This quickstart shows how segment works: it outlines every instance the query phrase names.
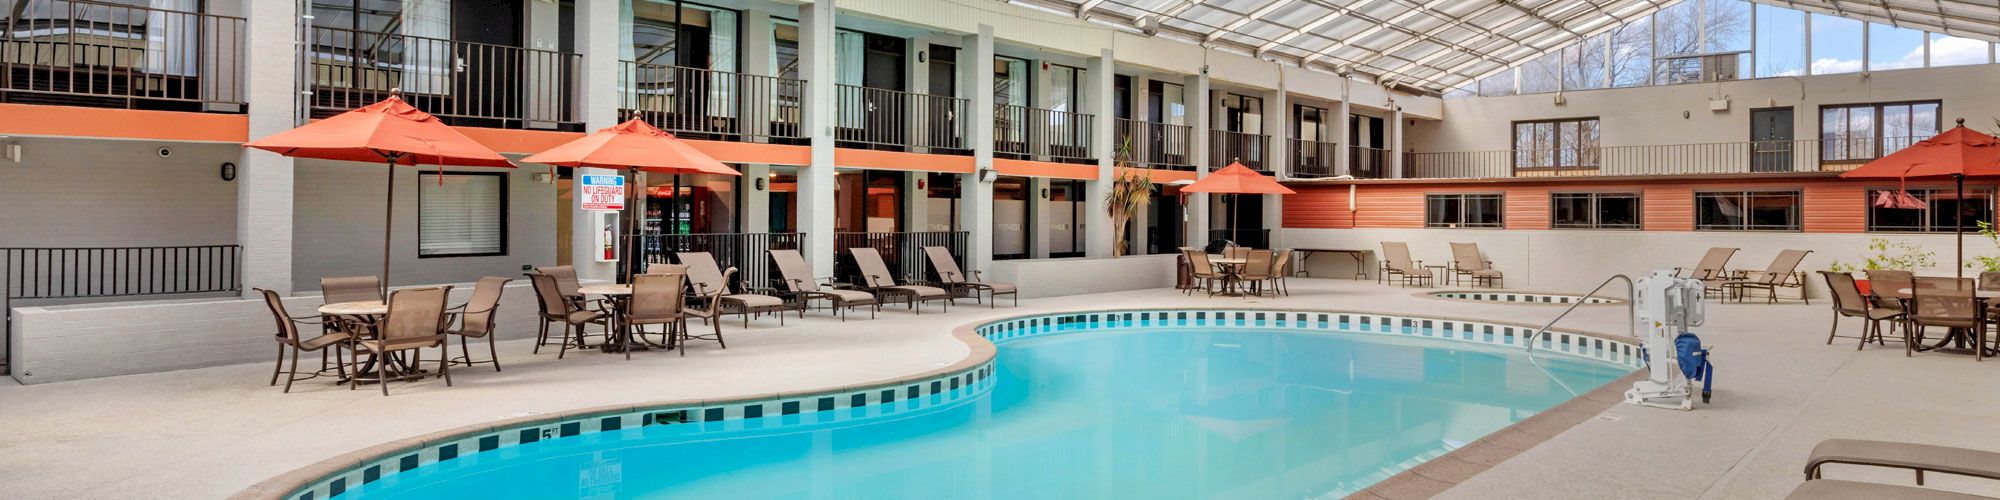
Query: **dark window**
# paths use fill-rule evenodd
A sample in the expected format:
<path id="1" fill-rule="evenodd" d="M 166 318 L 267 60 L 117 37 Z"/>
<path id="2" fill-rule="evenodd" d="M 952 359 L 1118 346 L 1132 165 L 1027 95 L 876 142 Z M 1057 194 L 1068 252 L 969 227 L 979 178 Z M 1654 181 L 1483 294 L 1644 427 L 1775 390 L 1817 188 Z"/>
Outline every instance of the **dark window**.
<path id="1" fill-rule="evenodd" d="M 1939 101 L 1924 102 L 1851 105 L 1822 107 L 1821 146 L 1823 160 L 1827 162 L 1859 162 L 1877 158 L 1938 134 L 1942 124 Z"/>
<path id="2" fill-rule="evenodd" d="M 1559 193 L 1552 195 L 1552 228 L 1561 229 L 1640 229 L 1641 204 L 1639 195 L 1635 193 Z"/>
<path id="3" fill-rule="evenodd" d="M 1868 213 L 1868 231 L 1893 232 L 1952 232 L 1955 220 L 1962 220 L 1961 224 L 1968 231 L 1978 231 L 1978 221 L 1993 221 L 1994 207 L 1992 189 L 1968 189 L 1962 203 L 1954 189 L 1910 189 L 1909 194 L 1924 203 L 1925 207 L 1920 209 L 1890 208 L 1871 206 Z M 1868 199 L 1873 200 L 1880 196 L 1893 194 L 1896 190 L 1869 190 Z"/>
<path id="4" fill-rule="evenodd" d="M 1600 164 L 1599 142 L 1600 134 L 1599 119 L 1589 118 L 1525 122 L 1514 122 L 1512 145 L 1515 168 L 1597 168 Z"/>
<path id="5" fill-rule="evenodd" d="M 505 174 L 491 173 L 427 173 L 420 173 L 419 198 L 419 257 L 485 256 L 506 254 L 507 232 L 507 178 Z"/>
<path id="6" fill-rule="evenodd" d="M 1502 213 L 1504 196 L 1497 194 L 1439 194 L 1426 196 L 1426 227 L 1441 228 L 1501 228 L 1503 223 Z"/>
<path id="7" fill-rule="evenodd" d="M 1704 192 L 1695 194 L 1695 226 L 1697 230 L 1750 231 L 1796 231 L 1801 229 L 1802 196 L 1799 191 L 1740 191 L 1736 192 Z"/>

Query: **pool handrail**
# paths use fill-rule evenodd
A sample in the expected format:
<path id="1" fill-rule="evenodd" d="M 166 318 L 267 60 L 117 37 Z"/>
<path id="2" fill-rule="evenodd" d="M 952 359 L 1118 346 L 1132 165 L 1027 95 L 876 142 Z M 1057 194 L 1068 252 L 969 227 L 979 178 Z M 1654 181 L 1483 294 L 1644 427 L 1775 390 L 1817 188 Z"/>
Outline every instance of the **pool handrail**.
<path id="1" fill-rule="evenodd" d="M 1636 313 L 1636 303 L 1631 299 L 1636 293 L 1636 284 L 1629 276 L 1622 274 L 1616 274 L 1607 279 L 1589 292 L 1583 295 L 1561 313 L 1530 335 L 1527 340 L 1527 350 L 1532 353 L 1535 346 L 1535 341 L 1568 315 L 1614 281 L 1623 280 L 1627 287 L 1627 295 L 1626 302 L 1628 313 L 1626 317 L 1628 325 L 1628 334 L 1633 338 L 1638 338 L 1634 317 Z"/>

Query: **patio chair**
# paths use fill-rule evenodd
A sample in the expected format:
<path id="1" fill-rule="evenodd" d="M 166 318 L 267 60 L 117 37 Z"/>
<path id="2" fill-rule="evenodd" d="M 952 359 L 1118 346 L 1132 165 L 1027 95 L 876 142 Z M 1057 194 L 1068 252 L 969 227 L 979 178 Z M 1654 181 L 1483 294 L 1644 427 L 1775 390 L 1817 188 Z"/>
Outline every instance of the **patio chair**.
<path id="1" fill-rule="evenodd" d="M 1251 292 L 1259 296 L 1263 296 L 1263 285 L 1274 277 L 1273 268 L 1275 261 L 1275 254 L 1269 250 L 1250 250 L 1245 257 L 1244 267 L 1239 277 L 1243 284 L 1250 285 Z"/>
<path id="2" fill-rule="evenodd" d="M 678 252 L 675 257 L 684 264 L 694 299 L 720 298 L 721 311 L 733 310 L 744 317 L 744 327 L 748 327 L 751 314 L 775 313 L 783 326 L 785 311 L 797 309 L 803 319 L 804 310 L 803 303 L 793 305 L 776 296 L 754 293 L 730 293 L 731 273 L 725 274 L 709 252 Z M 705 319 L 720 320 L 719 316 Z"/>
<path id="3" fill-rule="evenodd" d="M 1252 249 L 1248 247 L 1239 246 L 1232 243 L 1225 247 L 1222 253 L 1225 258 L 1234 259 L 1247 259 L 1249 253 Z"/>
<path id="4" fill-rule="evenodd" d="M 384 396 L 388 395 L 389 376 L 388 372 L 392 356 L 407 351 L 413 352 L 413 358 L 404 368 L 415 370 L 422 365 L 421 349 L 436 347 L 440 349 L 439 374 L 450 387 L 448 343 L 444 332 L 447 327 L 446 302 L 451 286 L 399 289 L 388 298 L 388 311 L 374 338 L 354 341 L 358 354 L 365 351 L 376 356 L 376 380 Z M 358 388 L 359 376 L 350 379 L 350 389 Z"/>
<path id="5" fill-rule="evenodd" d="M 1013 297 L 1013 305 L 1018 307 L 1018 287 L 1012 283 L 983 282 L 979 270 L 973 270 L 970 281 L 947 248 L 939 246 L 925 246 L 923 249 L 932 268 L 939 277 L 939 281 L 951 291 L 954 298 L 959 290 L 971 290 L 977 304 L 979 300 L 978 292 L 986 291 L 990 300 L 989 308 L 997 308 L 997 295 L 1009 295 Z"/>
<path id="6" fill-rule="evenodd" d="M 383 300 L 380 278 L 373 276 L 360 276 L 356 277 L 336 277 L 320 279 L 323 302 L 329 304 L 352 302 L 379 302 Z"/>
<path id="7" fill-rule="evenodd" d="M 827 300 L 844 323 L 847 318 L 847 311 L 859 306 L 871 306 L 871 319 L 880 311 L 880 303 L 874 293 L 837 287 L 831 277 L 816 281 L 810 266 L 796 249 L 768 250 L 780 276 L 780 282 L 786 291 L 794 296 L 803 304 L 811 300 Z"/>
<path id="8" fill-rule="evenodd" d="M 500 277 L 483 277 L 476 284 L 472 295 L 467 303 L 448 309 L 449 313 L 457 319 L 458 327 L 445 333 L 459 337 L 461 345 L 461 356 L 451 362 L 469 366 L 477 364 L 492 364 L 496 372 L 502 371 L 497 359 L 497 349 L 495 345 L 495 318 L 502 292 L 511 279 Z M 471 359 L 468 339 L 486 338 L 489 345 L 489 360 L 477 361 Z"/>
<path id="9" fill-rule="evenodd" d="M 694 340 L 715 340 L 720 348 L 726 349 L 726 343 L 723 339 L 720 327 L 720 317 L 726 294 L 712 294 L 707 297 L 706 306 L 697 308 L 684 308 L 682 312 L 683 318 L 694 317 L 703 319 L 705 323 L 712 326 L 712 335 L 692 335 L 685 320 L 681 324 L 679 330 L 680 336 L 677 342 L 681 355 L 685 356 L 688 342 Z M 723 281 L 726 282 L 736 274 L 739 269 L 732 267 L 723 272 Z"/>
<path id="10" fill-rule="evenodd" d="M 1288 272 L 1294 251 L 1290 249 L 1280 249 L 1275 251 L 1276 258 L 1272 267 L 1272 275 L 1269 279 L 1275 294 L 1289 295 L 1288 278 L 1294 273 Z"/>
<path id="11" fill-rule="evenodd" d="M 849 249 L 849 254 L 859 269 L 862 282 L 857 284 L 861 289 L 874 293 L 879 297 L 888 296 L 901 297 L 916 314 L 921 314 L 920 304 L 925 302 L 944 301 L 943 308 L 947 313 L 952 295 L 943 288 L 919 285 L 903 285 L 898 283 L 878 251 L 872 247 L 857 247 Z"/>
<path id="12" fill-rule="evenodd" d="M 1383 259 L 1379 277 L 1385 280 L 1391 275 L 1396 275 L 1402 280 L 1405 287 L 1414 282 L 1429 285 L 1435 280 L 1429 269 L 1422 267 L 1421 261 L 1412 260 L 1407 243 L 1400 242 L 1383 242 Z"/>
<path id="13" fill-rule="evenodd" d="M 1975 298 L 1975 286 L 1972 279 L 1937 277 L 1918 277 L 1914 283 L 1907 312 L 1908 321 L 1911 325 L 1906 332 L 1906 357 L 1924 340 L 1925 329 L 1929 327 L 1943 327 L 1955 332 L 1970 332 L 1977 361 L 1983 361 L 1985 345 L 1983 304 Z"/>
<path id="14" fill-rule="evenodd" d="M 1208 292 L 1209 296 L 1214 296 L 1216 282 L 1224 278 L 1215 268 L 1207 253 L 1199 249 L 1188 248 L 1182 250 L 1189 260 L 1191 277 L 1195 279 L 1195 286 L 1185 290 L 1186 294 L 1191 296 L 1194 290 L 1201 289 Z"/>
<path id="15" fill-rule="evenodd" d="M 1876 307 L 1898 311 L 1903 311 L 1905 307 L 1903 300 L 1906 296 L 1901 294 L 1899 290 L 1914 288 L 1914 273 L 1906 270 L 1866 270 L 1865 275 L 1870 282 L 1870 290 L 1869 297 Z"/>
<path id="16" fill-rule="evenodd" d="M 686 285 L 686 274 L 642 274 L 633 277 L 630 299 L 625 301 L 621 322 L 624 329 L 622 342 L 626 359 L 631 359 L 634 339 L 643 335 L 645 326 L 660 325 L 665 339 L 663 343 L 672 347 L 685 320 L 683 313 Z"/>
<path id="17" fill-rule="evenodd" d="M 1842 317 L 1864 318 L 1863 332 L 1857 337 L 1842 337 L 1859 339 L 1856 349 L 1860 350 L 1871 339 L 1877 341 L 1879 346 L 1884 344 L 1881 328 L 1884 321 L 1896 322 L 1902 320 L 1903 314 L 1900 310 L 1877 307 L 1874 303 L 1862 295 L 1852 274 L 1844 272 L 1822 272 L 1832 296 L 1835 316 L 1827 341 L 1829 346 L 1837 336 L 1839 322 Z"/>
<path id="18" fill-rule="evenodd" d="M 1496 282 L 1503 279 L 1503 274 L 1492 266 L 1492 261 L 1484 259 L 1476 243 L 1455 243 L 1450 243 L 1453 259 L 1451 266 L 1452 277 L 1460 281 L 1467 277 L 1471 278 L 1475 286 L 1481 286 L 1494 287 Z"/>
<path id="19" fill-rule="evenodd" d="M 314 320 L 317 316 L 293 316 L 288 314 L 279 294 L 267 289 L 255 288 L 262 296 L 276 320 L 278 330 L 274 337 L 278 345 L 278 357 L 270 385 L 275 387 L 280 373 L 287 376 L 284 392 L 288 393 L 295 381 L 314 378 L 323 375 L 328 368 L 328 352 L 334 355 L 332 370 L 345 379 L 346 373 L 339 350 L 352 336 L 345 331 L 337 329 L 325 332 L 310 339 L 304 339 L 298 326 L 302 324 L 321 324 L 323 320 Z M 318 352 L 322 355 L 321 367 L 306 377 L 299 377 L 298 354 L 302 352 Z M 285 370 L 286 351 L 290 348 L 291 370 Z"/>
<path id="20" fill-rule="evenodd" d="M 1806 295 L 1803 281 L 1798 279 L 1796 268 L 1811 250 L 1785 250 L 1780 252 L 1770 265 L 1764 271 L 1752 271 L 1743 277 L 1725 281 L 1720 285 L 1726 292 L 1733 292 L 1740 302 L 1747 295 L 1748 290 L 1763 290 L 1768 293 L 1769 303 L 1777 303 L 1777 288 L 1799 288 L 1801 300 L 1809 305 L 1809 299 Z"/>
<path id="21" fill-rule="evenodd" d="M 591 324 L 605 325 L 605 337 L 609 337 L 609 323 L 603 311 L 580 309 L 575 302 L 560 295 L 558 283 L 554 277 L 538 273 L 529 275 L 532 287 L 537 295 L 541 321 L 537 342 L 534 352 L 538 354 L 541 346 L 546 345 L 552 324 L 560 324 L 564 327 L 558 358 L 562 360 L 572 343 L 571 334 L 575 335 L 574 344 L 580 348 L 585 345 L 585 326 Z"/>
<path id="22" fill-rule="evenodd" d="M 2000 453 L 1965 448 L 1897 442 L 1850 439 L 1828 439 L 1817 444 L 1810 453 L 1804 471 L 1808 483 L 1823 480 L 1823 466 L 1829 464 L 1843 464 L 1907 469 L 1914 472 L 1916 485 L 1925 485 L 1925 473 L 1933 472 L 1996 480 L 2000 480 Z M 1899 495 L 1873 496 L 1873 498 L 1911 498 Z M 1935 491 L 1911 488 L 1915 491 Z"/>
<path id="23" fill-rule="evenodd" d="M 602 300 L 592 299 L 587 299 L 580 291 L 581 286 L 580 279 L 573 266 L 544 266 L 536 268 L 536 273 L 548 275 L 554 278 L 560 296 L 575 303 L 579 309 L 585 309 L 603 311 L 605 306 Z"/>

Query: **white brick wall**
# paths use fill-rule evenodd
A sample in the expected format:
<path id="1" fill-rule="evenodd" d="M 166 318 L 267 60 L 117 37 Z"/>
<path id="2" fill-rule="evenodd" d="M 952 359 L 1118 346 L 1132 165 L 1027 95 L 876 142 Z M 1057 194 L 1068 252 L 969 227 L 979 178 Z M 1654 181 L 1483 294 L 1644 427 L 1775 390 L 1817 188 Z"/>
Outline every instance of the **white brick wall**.
<path id="1" fill-rule="evenodd" d="M 1006 260 L 994 262 L 986 278 L 990 281 L 1018 284 L 1022 299 L 1169 287 L 1174 284 L 1176 255 L 1125 256 L 1115 259 L 1089 259 L 1085 258 L 1063 259 Z"/>
<path id="2" fill-rule="evenodd" d="M 0 247 L 213 245 L 235 243 L 236 183 L 220 179 L 220 164 L 236 161 L 240 146 L 225 144 L 199 144 L 147 141 L 21 138 L 12 140 L 22 145 L 23 163 L 0 162 Z M 173 151 L 169 159 L 157 156 L 161 146 Z"/>
<path id="3" fill-rule="evenodd" d="M 232 299 L 17 308 L 14 342 L 21 354 L 12 368 L 12 376 L 23 384 L 32 384 L 245 363 L 271 363 L 276 357 L 275 320 L 260 298 L 252 300 Z M 503 295 L 496 333 L 500 340 L 532 337 L 536 330 L 536 307 L 532 290 L 524 278 L 511 283 Z M 322 303 L 317 295 L 285 299 L 288 312 L 294 315 L 310 314 Z M 450 303 L 456 306 L 469 298 L 473 286 L 468 283 L 454 288 Z"/>

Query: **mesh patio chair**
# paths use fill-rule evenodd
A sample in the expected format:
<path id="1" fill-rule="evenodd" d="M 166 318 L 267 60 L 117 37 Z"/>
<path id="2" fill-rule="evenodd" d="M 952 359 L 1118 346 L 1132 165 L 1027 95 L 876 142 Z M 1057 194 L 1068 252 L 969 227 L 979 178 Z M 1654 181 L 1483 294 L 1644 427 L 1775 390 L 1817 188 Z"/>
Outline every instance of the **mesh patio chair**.
<path id="1" fill-rule="evenodd" d="M 712 335 L 693 335 L 685 321 L 679 327 L 680 337 L 677 342 L 681 355 L 685 356 L 689 341 L 696 340 L 715 340 L 720 348 L 726 349 L 726 343 L 723 338 L 720 326 L 724 300 L 727 296 L 723 294 L 712 294 L 707 297 L 705 306 L 701 307 L 685 308 L 682 312 L 683 318 L 701 318 L 712 327 Z M 727 282 L 739 271 L 734 266 L 724 271 L 722 281 Z"/>
<path id="2" fill-rule="evenodd" d="M 832 278 L 816 280 L 811 267 L 796 249 L 768 250 L 780 276 L 780 281 L 786 291 L 795 297 L 802 305 L 812 300 L 827 300 L 843 322 L 847 320 L 847 311 L 859 306 L 871 306 L 871 319 L 880 311 L 880 304 L 875 294 L 864 291 L 841 288 L 834 284 Z"/>
<path id="3" fill-rule="evenodd" d="M 1877 307 L 1874 302 L 1861 294 L 1856 281 L 1852 274 L 1843 272 L 1823 272 L 1833 299 L 1833 310 L 1835 314 L 1827 341 L 1829 346 L 1836 337 L 1858 339 L 1857 350 L 1861 349 L 1871 339 L 1876 341 L 1880 345 L 1885 345 L 1882 332 L 1882 323 L 1902 321 L 1903 313 L 1899 310 Z M 1863 326 L 1864 330 L 1858 337 L 1846 337 L 1837 335 L 1839 322 L 1842 317 L 1862 318 L 1865 322 Z"/>
<path id="4" fill-rule="evenodd" d="M 574 302 L 577 308 L 592 310 L 603 311 L 605 306 L 602 300 L 587 299 L 580 291 L 581 285 L 580 279 L 573 266 L 544 266 L 535 268 L 537 273 L 550 276 L 554 279 L 560 296 L 567 300 Z"/>
<path id="5" fill-rule="evenodd" d="M 445 333 L 458 337 L 461 344 L 461 356 L 450 361 L 460 365 L 492 364 L 496 372 L 502 371 L 498 362 L 494 336 L 495 318 L 502 292 L 511 279 L 500 277 L 483 277 L 475 285 L 474 291 L 467 303 L 449 309 L 450 314 L 457 319 L 458 327 Z M 468 339 L 484 338 L 489 343 L 489 358 L 483 361 L 473 360 L 469 348 Z"/>
<path id="6" fill-rule="evenodd" d="M 642 274 L 633 277 L 630 298 L 624 302 L 622 326 L 625 330 L 621 336 L 626 359 L 630 360 L 634 341 L 644 335 L 644 327 L 657 325 L 662 327 L 662 333 L 665 337 L 664 344 L 671 348 L 675 345 L 679 330 L 684 327 L 685 318 L 682 313 L 685 305 L 686 275 L 682 274 Z"/>
<path id="7" fill-rule="evenodd" d="M 278 357 L 270 385 L 275 387 L 280 374 L 286 375 L 284 392 L 288 393 L 295 381 L 315 378 L 322 375 L 329 369 L 335 370 L 338 375 L 345 379 L 346 373 L 340 350 L 351 338 L 351 334 L 343 330 L 327 331 L 310 339 L 303 338 L 299 325 L 321 324 L 323 320 L 315 320 L 315 315 L 295 316 L 289 315 L 279 295 L 271 290 L 255 288 L 262 296 L 276 320 L 278 330 L 274 337 L 278 345 Z M 304 377 L 299 377 L 298 358 L 299 352 L 319 352 L 322 357 L 320 369 Z M 291 369 L 286 371 L 286 352 L 290 350 Z M 329 353 L 333 354 L 333 362 L 330 369 L 328 358 Z"/>
<path id="8" fill-rule="evenodd" d="M 1239 246 L 1232 243 L 1224 248 L 1222 254 L 1225 258 L 1234 259 L 1247 259 L 1249 253 L 1252 249 L 1248 247 Z"/>
<path id="9" fill-rule="evenodd" d="M 756 293 L 731 293 L 730 283 L 734 273 L 725 273 L 718 265 L 712 254 L 705 252 L 678 252 L 675 257 L 685 265 L 694 303 L 713 298 L 719 298 L 722 313 L 733 311 L 743 317 L 746 329 L 752 314 L 775 313 L 783 326 L 785 312 L 796 309 L 803 319 L 804 303 L 791 304 L 779 297 Z M 718 316 L 704 320 L 720 320 Z"/>
<path id="10" fill-rule="evenodd" d="M 1484 258 L 1476 243 L 1450 243 L 1453 258 L 1450 272 L 1455 279 L 1461 281 L 1465 278 L 1471 278 L 1475 286 L 1481 286 L 1494 287 L 1496 282 L 1503 279 L 1503 274 L 1492 267 L 1492 262 Z"/>
<path id="11" fill-rule="evenodd" d="M 1288 278 L 1294 273 L 1289 272 L 1294 251 L 1290 249 L 1280 249 L 1276 251 L 1276 259 L 1273 265 L 1270 281 L 1275 293 L 1289 296 Z"/>
<path id="12" fill-rule="evenodd" d="M 973 270 L 969 279 L 947 248 L 940 246 L 925 246 L 923 249 L 932 268 L 938 274 L 940 283 L 953 292 L 954 300 L 960 290 L 970 290 L 977 304 L 980 299 L 978 292 L 985 291 L 990 299 L 989 308 L 997 308 L 997 295 L 1013 296 L 1013 305 L 1018 307 L 1018 288 L 1015 284 L 983 281 L 979 271 Z"/>
<path id="13" fill-rule="evenodd" d="M 1986 346 L 1982 305 L 1975 297 L 1976 286 L 1970 278 L 1918 277 L 1911 294 L 1907 314 L 1911 326 L 1906 332 L 1906 357 L 1924 340 L 1927 327 L 1946 327 L 1949 331 L 1970 333 L 1966 336 L 1972 339 L 1976 360 L 1982 361 Z"/>
<path id="14" fill-rule="evenodd" d="M 1216 282 L 1222 279 L 1221 274 L 1215 270 L 1215 266 L 1206 253 L 1200 249 L 1187 248 L 1182 250 L 1189 260 L 1191 277 L 1195 279 L 1195 287 L 1187 289 L 1185 293 L 1191 296 L 1194 290 L 1201 289 L 1209 293 L 1209 297 L 1214 295 Z"/>
<path id="15" fill-rule="evenodd" d="M 1728 279 L 1727 263 L 1739 249 L 1730 247 L 1710 247 L 1694 268 L 1674 268 L 1675 276 L 1695 279 L 1703 281 L 1706 294 L 1718 294 L 1723 291 L 1719 284 Z"/>
<path id="16" fill-rule="evenodd" d="M 899 297 L 917 314 L 921 314 L 921 303 L 939 301 L 944 302 L 943 309 L 948 312 L 952 294 L 943 288 L 928 286 L 899 284 L 878 251 L 872 247 L 857 247 L 849 249 L 849 255 L 859 269 L 861 282 L 856 284 L 859 288 L 873 293 L 880 297 Z"/>
<path id="17" fill-rule="evenodd" d="M 1382 242 L 1383 256 L 1380 278 L 1386 280 L 1391 274 L 1399 277 L 1405 287 L 1414 282 L 1426 285 L 1432 284 L 1434 277 L 1429 269 L 1422 267 L 1421 261 L 1412 260 L 1407 243 L 1401 242 Z"/>
<path id="18" fill-rule="evenodd" d="M 390 365 L 395 364 L 391 357 L 407 351 L 412 353 L 412 360 L 402 367 L 413 371 L 402 375 L 405 380 L 420 377 L 421 373 L 416 371 L 422 364 L 422 349 L 435 347 L 440 349 L 439 366 L 439 377 L 444 378 L 448 387 L 452 385 L 449 370 L 450 363 L 445 331 L 447 327 L 446 302 L 451 286 L 400 289 L 391 294 L 388 303 L 388 311 L 374 338 L 354 341 L 358 354 L 365 351 L 375 356 L 376 381 L 385 397 L 388 393 Z M 358 388 L 359 376 L 350 380 L 350 389 Z"/>
<path id="19" fill-rule="evenodd" d="M 323 300 L 327 304 L 354 302 L 379 302 L 384 301 L 381 290 L 381 282 L 379 278 L 374 276 L 360 276 L 358 277 L 342 277 L 322 278 L 320 282 Z"/>
<path id="20" fill-rule="evenodd" d="M 1741 278 L 1725 281 L 1720 285 L 1724 290 L 1733 293 L 1740 302 L 1750 290 L 1765 290 L 1768 295 L 1768 303 L 1777 303 L 1777 288 L 1796 288 L 1800 290 L 1800 299 L 1809 305 L 1809 299 L 1806 295 L 1803 281 L 1798 279 L 1797 267 L 1810 251 L 1806 250 L 1783 250 L 1764 271 L 1753 271 Z"/>
<path id="21" fill-rule="evenodd" d="M 1903 311 L 1905 307 L 1904 299 L 1908 297 L 1899 290 L 1914 288 L 1914 273 L 1906 270 L 1868 270 L 1864 273 L 1870 284 L 1870 290 L 1869 297 L 1876 307 L 1898 311 Z"/>
<path id="22" fill-rule="evenodd" d="M 1263 296 L 1263 285 L 1274 277 L 1273 268 L 1275 261 L 1275 253 L 1269 250 L 1251 250 L 1246 255 L 1243 270 L 1238 277 L 1244 285 L 1249 285 L 1252 294 Z"/>
<path id="23" fill-rule="evenodd" d="M 573 343 L 580 348 L 585 346 L 586 331 L 585 326 L 591 324 L 605 325 L 605 337 L 609 337 L 609 324 L 605 312 L 578 308 L 576 303 L 560 295 L 559 286 L 553 276 L 538 273 L 529 275 L 531 284 L 537 296 L 541 322 L 534 352 L 538 354 L 541 347 L 547 343 L 551 325 L 561 324 L 563 328 L 558 358 L 562 359 Z M 575 339 L 572 343 L 572 334 Z"/>

